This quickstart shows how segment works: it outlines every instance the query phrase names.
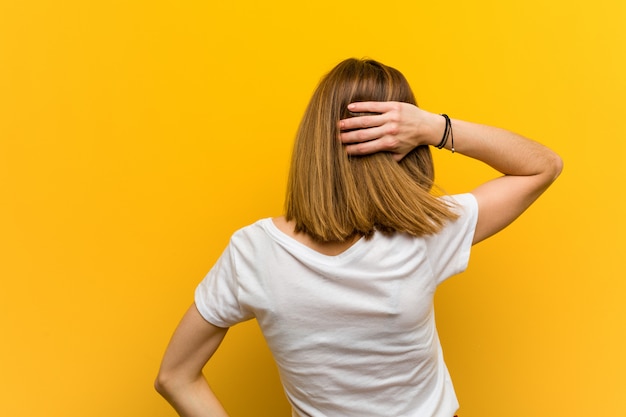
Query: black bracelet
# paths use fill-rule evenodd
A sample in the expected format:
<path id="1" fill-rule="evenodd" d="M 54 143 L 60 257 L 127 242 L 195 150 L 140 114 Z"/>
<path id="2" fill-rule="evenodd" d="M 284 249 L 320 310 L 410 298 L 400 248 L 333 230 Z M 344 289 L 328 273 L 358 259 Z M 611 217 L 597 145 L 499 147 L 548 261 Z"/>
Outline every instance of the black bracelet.
<path id="1" fill-rule="evenodd" d="M 451 153 L 455 153 L 454 140 L 453 131 L 451 121 L 448 117 L 449 129 L 451 140 Z"/>
<path id="2" fill-rule="evenodd" d="M 451 122 L 449 117 L 445 114 L 441 114 L 445 119 L 445 127 L 443 136 L 440 142 L 436 147 L 438 149 L 442 149 L 445 145 L 447 143 L 448 137 L 451 131 Z"/>

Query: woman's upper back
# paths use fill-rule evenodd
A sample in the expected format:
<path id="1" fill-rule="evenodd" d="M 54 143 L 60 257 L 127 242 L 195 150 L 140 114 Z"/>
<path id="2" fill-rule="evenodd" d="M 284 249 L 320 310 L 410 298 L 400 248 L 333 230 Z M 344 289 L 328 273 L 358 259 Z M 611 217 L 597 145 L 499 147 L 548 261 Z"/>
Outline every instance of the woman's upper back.
<path id="1" fill-rule="evenodd" d="M 379 415 L 452 415 L 457 405 L 441 353 L 432 307 L 434 292 L 439 282 L 466 268 L 477 213 L 475 201 L 471 195 L 458 196 L 460 218 L 451 222 L 437 235 L 419 238 L 400 233 L 389 235 L 375 233 L 371 239 L 361 238 L 335 255 L 325 254 L 284 232 L 270 219 L 262 220 L 237 232 L 224 253 L 196 291 L 196 305 L 203 316 L 216 326 L 227 327 L 247 319 L 256 318 L 278 365 L 287 395 L 301 415 Z"/>

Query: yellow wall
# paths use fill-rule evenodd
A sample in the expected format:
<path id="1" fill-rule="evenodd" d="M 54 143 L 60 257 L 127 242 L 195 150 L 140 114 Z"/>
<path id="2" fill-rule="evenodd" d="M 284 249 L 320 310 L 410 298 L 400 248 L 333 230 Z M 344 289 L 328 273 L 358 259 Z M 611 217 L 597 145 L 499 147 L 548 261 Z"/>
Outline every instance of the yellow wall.
<path id="1" fill-rule="evenodd" d="M 292 138 L 303 108 L 320 76 L 343 58 L 369 56 L 401 69 L 412 83 L 421 105 L 429 110 L 514 129 L 551 146 L 563 156 L 567 167 L 558 182 L 526 215 L 505 232 L 476 247 L 469 272 L 443 285 L 437 297 L 440 334 L 462 406 L 462 417 L 593 416 L 626 415 L 626 337 L 626 303 L 624 162 L 626 157 L 623 129 L 626 91 L 626 3 L 621 0 L 433 1 L 279 2 L 67 0 L 0 0 L 0 415 L 68 417 L 174 416 L 170 408 L 152 389 L 152 382 L 171 331 L 192 299 L 192 292 L 236 229 L 261 217 L 280 214 Z M 210 367 L 212 381 L 234 417 L 289 415 L 271 360 L 254 322 L 233 329 Z M 493 173 L 460 155 L 438 152 L 438 181 L 450 192 L 465 191 Z"/>

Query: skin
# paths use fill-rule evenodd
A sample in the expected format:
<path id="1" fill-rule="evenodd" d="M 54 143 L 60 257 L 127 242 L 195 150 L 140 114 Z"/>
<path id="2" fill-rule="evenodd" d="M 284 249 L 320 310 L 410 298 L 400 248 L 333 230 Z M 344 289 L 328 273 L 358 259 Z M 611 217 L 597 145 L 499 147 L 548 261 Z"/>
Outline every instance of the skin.
<path id="1" fill-rule="evenodd" d="M 513 221 L 537 199 L 559 175 L 562 169 L 562 160 L 557 154 L 540 144 L 509 131 L 453 119 L 452 123 L 455 151 L 488 164 L 504 175 L 480 185 L 471 192 L 478 200 L 479 212 L 473 243 L 477 243 L 500 231 Z M 219 346 L 228 330 L 208 323 L 193 304 L 183 318 L 176 330 L 165 353 L 155 385 L 158 392 L 165 397 L 182 417 L 225 417 L 227 413 L 214 395 L 202 373 L 203 368 Z M 418 145 L 436 145 L 440 142 L 445 126 L 445 120 L 442 116 L 428 112 L 410 104 L 391 102 L 362 102 L 349 105 L 351 112 L 372 112 L 380 115 L 356 117 L 340 121 L 340 139 L 349 155 L 363 155 L 382 151 L 391 152 L 398 162 Z M 278 228 L 295 239 L 317 251 L 329 255 L 334 255 L 342 252 L 352 245 L 354 241 L 324 244 L 316 242 L 302 234 L 296 234 L 292 223 L 285 221 L 284 216 L 273 219 Z M 446 148 L 450 149 L 451 141 L 447 141 Z"/>

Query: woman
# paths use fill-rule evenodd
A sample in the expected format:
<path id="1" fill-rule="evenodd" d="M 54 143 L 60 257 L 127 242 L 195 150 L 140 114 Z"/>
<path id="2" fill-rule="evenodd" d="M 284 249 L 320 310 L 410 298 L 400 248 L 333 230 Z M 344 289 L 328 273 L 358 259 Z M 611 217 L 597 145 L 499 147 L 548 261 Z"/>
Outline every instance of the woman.
<path id="1" fill-rule="evenodd" d="M 407 82 L 397 70 L 374 61 L 350 59 L 339 64 L 320 82 L 306 111 L 297 134 L 287 192 L 285 217 L 262 220 L 235 233 L 228 247 L 196 290 L 195 301 L 180 323 L 166 351 L 155 387 L 182 416 L 227 416 L 200 371 L 213 354 L 231 325 L 256 317 L 276 361 L 294 416 L 397 416 L 452 417 L 459 406 L 443 358 L 433 315 L 433 296 L 438 283 L 466 268 L 471 246 L 503 229 L 525 210 L 559 175 L 562 165 L 560 157 L 546 147 L 505 130 L 454 120 L 419 109 Z M 504 174 L 463 195 L 438 197 L 432 195 L 433 171 L 430 146 L 447 149 L 483 161 Z"/>

